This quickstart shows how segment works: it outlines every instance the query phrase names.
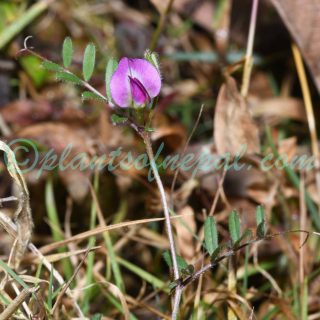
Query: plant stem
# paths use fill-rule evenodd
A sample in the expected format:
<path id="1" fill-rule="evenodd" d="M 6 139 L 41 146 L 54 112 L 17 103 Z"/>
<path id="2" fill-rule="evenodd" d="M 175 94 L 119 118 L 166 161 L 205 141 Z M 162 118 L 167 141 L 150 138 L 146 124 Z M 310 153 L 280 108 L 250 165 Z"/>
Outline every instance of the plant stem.
<path id="1" fill-rule="evenodd" d="M 146 151 L 148 155 L 153 173 L 160 193 L 165 219 L 167 232 L 169 241 L 173 267 L 174 279 L 177 280 L 180 278 L 178 265 L 176 256 L 176 252 L 170 216 L 166 194 L 158 170 L 157 165 L 156 165 L 153 152 L 149 133 L 144 131 L 137 131 L 143 139 L 146 147 Z M 180 286 L 177 286 L 173 305 L 172 318 L 173 320 L 177 319 L 182 292 Z"/>
<path id="2" fill-rule="evenodd" d="M 251 15 L 249 31 L 247 46 L 246 53 L 245 63 L 243 75 L 241 93 L 243 97 L 246 97 L 248 93 L 250 80 L 251 72 L 253 64 L 253 60 L 252 56 L 253 50 L 254 39 L 256 23 L 258 7 L 259 0 L 253 0 L 252 10 Z"/>

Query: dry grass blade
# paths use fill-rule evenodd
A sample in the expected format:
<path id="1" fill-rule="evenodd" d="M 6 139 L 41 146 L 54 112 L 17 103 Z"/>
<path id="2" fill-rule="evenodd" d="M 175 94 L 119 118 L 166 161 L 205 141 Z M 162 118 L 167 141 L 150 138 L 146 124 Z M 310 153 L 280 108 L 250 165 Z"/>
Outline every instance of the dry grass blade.
<path id="1" fill-rule="evenodd" d="M 76 235 L 64 240 L 53 243 L 42 247 L 40 250 L 43 254 L 49 252 L 67 244 L 71 242 L 77 241 L 81 241 L 88 238 L 92 236 L 96 236 L 103 233 L 107 231 L 114 230 L 131 226 L 139 224 L 143 224 L 153 222 L 162 221 L 165 219 L 163 218 L 152 218 L 150 219 L 144 219 L 119 223 L 103 227 L 98 227 L 92 230 L 87 231 Z M 180 215 L 176 215 L 178 216 L 171 217 L 171 219 L 176 219 L 182 217 L 184 217 Z"/>
<path id="2" fill-rule="evenodd" d="M 18 203 L 18 207 L 15 213 L 15 219 L 17 227 L 17 237 L 16 246 L 13 247 L 13 265 L 17 268 L 26 249 L 29 241 L 31 237 L 33 225 L 30 206 L 29 201 L 29 195 L 27 187 L 21 172 L 16 162 L 15 155 L 8 145 L 2 141 L 0 141 L 0 149 L 5 153 L 6 157 L 6 163 L 8 171 L 11 176 L 16 184 L 19 190 L 19 194 L 17 196 L 19 201 Z"/>
<path id="3" fill-rule="evenodd" d="M 52 263 L 68 258 L 85 253 L 88 250 L 86 249 L 80 249 L 70 252 L 66 252 L 48 255 L 45 256 L 46 260 L 51 263 Z M 32 262 L 37 264 L 41 262 L 42 258 L 41 258 L 38 256 L 37 256 L 32 259 Z M 90 248 L 89 252 L 92 251 L 96 250 L 100 248 L 100 246 L 96 246 L 91 248 Z"/>

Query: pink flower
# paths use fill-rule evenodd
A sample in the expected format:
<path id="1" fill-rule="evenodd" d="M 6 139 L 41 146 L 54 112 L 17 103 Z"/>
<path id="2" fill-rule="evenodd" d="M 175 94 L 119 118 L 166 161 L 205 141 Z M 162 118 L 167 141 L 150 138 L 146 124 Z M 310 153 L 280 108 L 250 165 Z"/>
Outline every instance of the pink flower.
<path id="1" fill-rule="evenodd" d="M 123 108 L 134 106 L 142 106 L 148 103 L 159 94 L 161 87 L 161 79 L 158 71 L 149 61 L 142 59 L 138 59 L 122 58 L 110 81 L 110 89 L 112 98 L 115 104 Z"/>

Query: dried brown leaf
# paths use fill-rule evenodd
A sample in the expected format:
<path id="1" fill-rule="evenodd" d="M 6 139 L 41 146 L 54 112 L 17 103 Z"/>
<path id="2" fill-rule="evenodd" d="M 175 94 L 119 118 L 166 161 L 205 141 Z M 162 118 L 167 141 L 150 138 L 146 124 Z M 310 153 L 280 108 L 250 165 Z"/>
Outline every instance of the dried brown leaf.
<path id="1" fill-rule="evenodd" d="M 316 0 L 271 0 L 271 1 L 288 29 L 292 37 L 299 47 L 308 65 L 310 71 L 315 81 L 318 90 L 320 93 L 320 65 L 319 61 L 320 51 L 320 35 L 319 31 L 320 27 L 320 2 Z"/>
<path id="2" fill-rule="evenodd" d="M 230 77 L 228 77 L 225 84 L 220 89 L 216 105 L 214 121 L 214 141 L 219 154 L 229 153 L 232 155 L 239 153 L 245 148 L 247 154 L 259 153 L 260 147 L 258 128 L 251 116 L 248 106 L 244 98 L 239 93 L 235 80 Z"/>
<path id="3" fill-rule="evenodd" d="M 174 225 L 176 229 L 177 234 L 179 235 L 177 238 L 178 247 L 183 258 L 184 258 L 189 262 L 191 262 L 195 255 L 195 248 L 193 240 L 193 235 L 196 231 L 196 226 L 194 214 L 193 210 L 190 206 L 186 206 L 180 210 L 179 210 L 178 214 L 183 215 L 184 217 L 174 221 Z"/>
<path id="4" fill-rule="evenodd" d="M 164 14 L 166 10 L 166 8 L 167 8 L 170 1 L 171 0 L 150 0 L 150 1 L 155 7 L 160 14 Z"/>
<path id="5" fill-rule="evenodd" d="M 285 98 L 277 97 L 261 100 L 251 101 L 252 108 L 252 112 L 255 117 L 261 117 L 269 123 L 275 124 L 285 119 L 289 119 L 296 120 L 304 122 L 306 121 L 306 115 L 304 106 L 302 101 L 298 99 L 292 98 Z"/>

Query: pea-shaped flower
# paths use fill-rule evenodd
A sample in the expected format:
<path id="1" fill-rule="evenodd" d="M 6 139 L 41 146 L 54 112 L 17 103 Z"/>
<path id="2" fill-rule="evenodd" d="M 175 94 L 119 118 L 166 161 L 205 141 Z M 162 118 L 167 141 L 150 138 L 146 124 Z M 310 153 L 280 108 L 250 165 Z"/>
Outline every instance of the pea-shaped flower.
<path id="1" fill-rule="evenodd" d="M 114 103 L 118 106 L 124 108 L 132 106 L 142 107 L 150 102 L 155 97 L 159 94 L 161 87 L 161 77 L 156 67 L 145 59 L 138 59 L 122 58 L 120 61 L 118 66 L 111 78 L 110 87 L 111 95 Z"/>

